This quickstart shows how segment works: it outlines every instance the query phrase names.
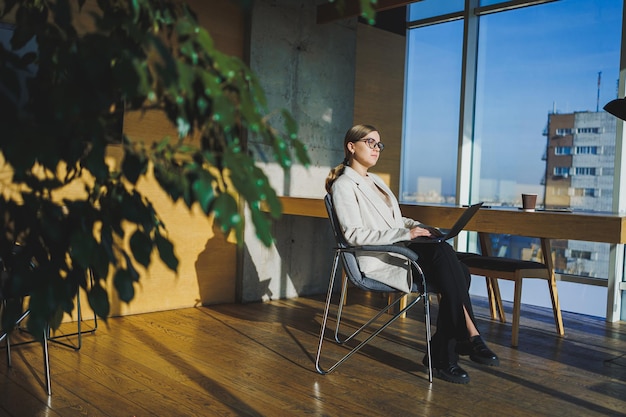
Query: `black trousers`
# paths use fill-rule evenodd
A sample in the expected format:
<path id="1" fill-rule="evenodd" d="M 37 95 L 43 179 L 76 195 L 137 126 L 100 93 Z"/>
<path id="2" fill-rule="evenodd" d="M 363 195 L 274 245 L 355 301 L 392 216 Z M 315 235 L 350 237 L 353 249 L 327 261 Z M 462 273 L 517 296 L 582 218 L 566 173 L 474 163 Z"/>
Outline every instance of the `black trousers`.
<path id="1" fill-rule="evenodd" d="M 469 290 L 471 275 L 467 267 L 458 260 L 455 250 L 448 243 L 412 243 L 409 247 L 419 255 L 418 263 L 424 272 L 427 283 L 430 287 L 429 291 L 436 290 L 440 295 L 439 308 L 436 323 L 437 330 L 432 338 L 432 346 L 433 360 L 435 364 L 444 364 L 458 361 L 458 356 L 455 351 L 456 340 L 465 340 L 469 338 L 463 307 L 467 310 L 470 318 L 475 325 L 474 316 L 469 295 Z"/>

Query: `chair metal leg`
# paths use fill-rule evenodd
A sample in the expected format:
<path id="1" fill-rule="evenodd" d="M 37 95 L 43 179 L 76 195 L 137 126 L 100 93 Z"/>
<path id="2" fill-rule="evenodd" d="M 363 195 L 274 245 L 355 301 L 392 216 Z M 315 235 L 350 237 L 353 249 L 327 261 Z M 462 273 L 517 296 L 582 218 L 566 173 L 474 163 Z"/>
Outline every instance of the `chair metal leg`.
<path id="1" fill-rule="evenodd" d="M 6 341 L 7 363 L 8 368 L 12 366 L 11 349 L 11 344 L 9 332 L 7 329 L 0 337 L 0 341 L 3 339 L 7 340 Z M 23 312 L 21 316 L 17 319 L 16 324 L 20 323 L 29 315 L 30 311 L 26 310 L 27 311 Z M 21 344 L 20 342 L 18 345 Z M 5 302 L 6 304 L 6 299 Z"/>
<path id="2" fill-rule="evenodd" d="M 6 340 L 6 344 L 7 360 L 7 366 L 10 367 L 12 366 L 11 355 L 11 349 L 10 338 L 8 333 L 5 333 L 4 336 Z"/>
<path id="3" fill-rule="evenodd" d="M 46 326 L 46 329 L 44 329 L 43 339 L 42 343 L 43 347 L 44 365 L 45 379 L 46 391 L 48 396 L 52 395 L 51 390 L 50 368 L 49 359 L 48 342 L 49 326 Z"/>
<path id="4" fill-rule="evenodd" d="M 371 340 L 379 334 L 416 304 L 420 301 L 424 301 L 427 342 L 428 372 L 429 380 L 432 384 L 432 368 L 430 342 L 430 318 L 428 298 L 426 291 L 418 296 L 373 332 L 327 369 L 322 368 L 320 363 L 321 357 L 332 299 L 332 291 L 340 257 L 339 252 L 337 252 L 334 259 L 322 321 L 316 358 L 315 366 L 318 373 L 323 374 L 327 374 L 331 372 L 357 352 Z M 366 329 L 391 308 L 394 308 L 403 299 L 399 297 L 396 301 L 379 311 L 375 316 L 346 338 L 341 340 L 339 337 L 339 330 L 340 318 L 347 288 L 347 282 L 343 282 L 340 300 L 337 309 L 337 323 L 335 331 L 335 341 L 339 344 L 344 344 L 352 339 Z"/>
<path id="5" fill-rule="evenodd" d="M 50 335 L 50 330 L 48 330 L 48 337 L 47 337 L 49 341 L 55 343 L 71 348 L 75 350 L 80 350 L 82 346 L 82 335 L 85 333 L 95 333 L 98 327 L 98 321 L 97 316 L 94 311 L 94 326 L 86 330 L 82 329 L 82 324 L 83 320 L 81 307 L 80 294 L 77 294 L 77 331 L 70 333 L 66 333 L 54 336 Z M 73 336 L 77 336 L 76 343 L 77 344 L 67 343 L 60 340 L 62 338 L 68 338 Z"/>
<path id="6" fill-rule="evenodd" d="M 320 362 L 322 347 L 324 339 L 324 332 L 326 327 L 326 323 L 328 311 L 325 309 L 324 320 L 320 334 L 320 338 L 316 360 L 316 370 L 321 374 L 327 374 L 331 372 L 364 346 L 371 340 L 379 334 L 400 317 L 399 313 L 393 316 L 393 317 L 383 324 L 340 359 L 334 364 L 326 370 L 321 367 Z M 403 313 L 412 307 L 418 302 L 426 298 L 422 296 L 418 296 L 404 309 L 400 311 Z M 362 331 L 365 327 L 362 327 L 346 340 L 349 340 Z M 432 370 L 429 365 L 429 381 L 432 382 Z M 430 352 L 430 346 L 426 349 Z M 383 310 L 384 313 L 387 310 Z"/>
<path id="7" fill-rule="evenodd" d="M 428 374 L 429 382 L 432 383 L 433 381 L 432 357 L 431 346 L 431 326 L 430 307 L 430 303 L 428 293 L 425 286 L 425 282 L 424 281 L 425 294 L 423 297 L 425 322 L 426 330 L 427 361 L 428 365 Z"/>
<path id="8" fill-rule="evenodd" d="M 334 332 L 335 341 L 340 344 L 346 342 L 339 339 L 339 331 L 343 309 L 347 302 L 348 278 L 344 273 L 342 276 L 342 285 L 340 295 L 340 299 L 337 312 L 335 334 Z M 335 274 L 338 267 L 338 263 L 334 268 Z M 331 294 L 332 292 L 332 287 L 328 287 Z M 333 286 L 334 284 L 334 276 L 333 278 Z M 330 306 L 328 304 L 328 309 Z"/>
<path id="9" fill-rule="evenodd" d="M 47 395 L 51 396 L 51 382 L 50 373 L 49 354 L 48 345 L 49 327 L 47 324 L 43 331 L 43 338 L 42 342 L 44 371 L 45 387 Z M 5 340 L 6 346 L 7 366 L 12 367 L 11 345 L 12 347 L 10 336 L 8 331 L 0 332 L 0 341 Z M 30 310 L 25 310 L 16 322 L 16 326 L 19 326 L 22 321 L 30 314 Z M 37 340 L 30 340 L 18 343 L 15 346 L 32 343 Z"/>
<path id="10" fill-rule="evenodd" d="M 82 346 L 82 335 L 85 333 L 95 333 L 98 327 L 98 320 L 95 311 L 93 317 L 94 323 L 93 327 L 86 330 L 82 330 L 82 313 L 80 297 L 80 290 L 77 295 L 77 331 L 72 333 L 59 335 L 60 336 L 51 336 L 49 335 L 48 339 L 52 342 L 57 343 L 75 350 L 80 350 Z M 67 338 L 73 336 L 77 336 L 77 341 L 76 346 L 72 344 L 63 342 L 58 339 L 63 338 Z M 94 280 L 93 272 L 90 268 L 88 271 L 90 282 L 93 286 Z"/>
<path id="11" fill-rule="evenodd" d="M 325 331 L 326 329 L 332 296 L 332 291 L 333 287 L 339 259 L 339 253 L 336 253 L 333 262 L 329 284 L 324 311 L 323 315 L 318 347 L 315 366 L 318 373 L 322 374 L 326 374 L 333 370 L 326 371 L 322 368 L 320 364 L 320 360 Z M 339 305 L 339 310 L 343 304 L 344 300 L 343 287 L 342 288 L 342 294 Z"/>
<path id="12" fill-rule="evenodd" d="M 1 332 L 0 333 L 0 341 L 5 340 L 7 356 L 7 366 L 10 367 L 11 365 L 10 344 L 8 329 L 7 331 L 6 329 Z M 2 300 L 2 308 L 5 309 L 6 307 L 7 300 Z"/>
<path id="13" fill-rule="evenodd" d="M 387 313 L 391 309 L 397 307 L 401 301 L 401 298 L 397 298 L 393 303 L 388 305 L 377 313 L 377 314 L 355 331 L 343 340 L 339 338 L 339 319 L 337 320 L 337 324 L 335 332 L 335 341 L 339 344 L 344 344 L 350 341 L 382 316 Z M 392 322 L 401 317 L 410 307 L 408 306 L 413 306 L 416 302 L 412 302 L 406 306 L 402 309 L 397 314 L 390 318 L 388 324 L 385 324 L 385 327 Z"/>

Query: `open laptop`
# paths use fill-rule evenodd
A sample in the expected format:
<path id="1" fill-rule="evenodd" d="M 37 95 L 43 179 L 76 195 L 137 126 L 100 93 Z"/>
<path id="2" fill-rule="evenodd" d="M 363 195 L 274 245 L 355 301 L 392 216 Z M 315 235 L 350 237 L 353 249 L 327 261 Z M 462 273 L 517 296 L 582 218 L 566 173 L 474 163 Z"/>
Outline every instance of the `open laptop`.
<path id="1" fill-rule="evenodd" d="M 413 239 L 409 242 L 424 243 L 438 243 L 443 242 L 455 237 L 462 231 L 465 226 L 480 208 L 484 204 L 481 202 L 476 204 L 472 205 L 465 210 L 452 227 L 448 231 L 448 232 L 440 236 L 420 236 Z"/>

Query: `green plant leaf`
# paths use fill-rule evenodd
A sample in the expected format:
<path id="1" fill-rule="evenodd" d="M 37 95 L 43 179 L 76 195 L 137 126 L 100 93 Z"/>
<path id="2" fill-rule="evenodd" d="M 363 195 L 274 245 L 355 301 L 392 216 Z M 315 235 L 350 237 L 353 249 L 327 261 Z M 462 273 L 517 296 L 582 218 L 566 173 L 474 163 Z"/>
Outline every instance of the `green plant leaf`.
<path id="1" fill-rule="evenodd" d="M 205 214 L 209 214 L 210 210 L 210 206 L 214 199 L 215 195 L 214 191 L 213 186 L 215 179 L 211 174 L 205 171 L 199 170 L 197 173 L 198 177 L 193 183 L 192 187 L 195 199 L 197 200 L 201 208 Z"/>
<path id="2" fill-rule="evenodd" d="M 56 310 L 48 321 L 47 324 L 53 329 L 58 329 L 62 323 L 63 319 L 65 313 L 63 309 L 60 308 Z"/>
<path id="3" fill-rule="evenodd" d="M 179 261 L 174 252 L 174 247 L 172 243 L 167 239 L 158 233 L 157 233 L 155 237 L 155 242 L 161 259 L 169 269 L 173 271 L 177 271 L 179 263 Z"/>
<path id="4" fill-rule="evenodd" d="M 139 282 L 139 278 L 140 278 L 139 274 L 131 260 L 129 256 L 126 252 L 123 252 L 122 255 L 124 257 L 125 261 L 126 268 L 130 274 L 131 277 L 134 282 Z"/>
<path id="5" fill-rule="evenodd" d="M 147 160 L 140 158 L 138 154 L 127 150 L 124 156 L 122 163 L 122 171 L 124 175 L 132 184 L 136 184 L 136 183 L 140 176 L 146 173 L 147 166 L 148 164 Z"/>
<path id="6" fill-rule="evenodd" d="M 216 220 L 224 233 L 228 233 L 233 228 L 242 228 L 242 220 L 238 210 L 238 206 L 236 200 L 229 194 L 221 194 L 216 198 L 213 211 Z"/>
<path id="7" fill-rule="evenodd" d="M 375 16 L 376 18 L 376 12 L 373 5 L 377 4 L 377 0 L 360 0 L 361 10 L 361 16 L 367 20 L 368 24 L 373 25 L 376 23 Z"/>
<path id="8" fill-rule="evenodd" d="M 190 202 L 188 188 L 189 190 L 189 185 L 187 177 L 183 175 L 180 175 L 179 171 L 172 169 L 171 165 L 165 164 L 159 161 L 155 161 L 154 171 L 155 177 L 165 192 L 171 197 L 173 201 L 178 201 L 179 198 L 183 197 L 189 208 L 190 206 Z"/>
<path id="9" fill-rule="evenodd" d="M 84 165 L 94 176 L 98 181 L 102 182 L 106 181 L 109 173 L 108 168 L 105 162 L 105 148 L 101 146 L 94 146 L 88 154 L 84 161 Z"/>
<path id="10" fill-rule="evenodd" d="M 124 269 L 118 269 L 115 274 L 113 279 L 115 287 L 118 293 L 119 298 L 124 302 L 129 303 L 133 299 L 135 294 L 134 289 L 133 283 L 134 281 L 131 274 L 128 270 Z"/>
<path id="11" fill-rule="evenodd" d="M 197 40 L 202 48 L 207 52 L 211 52 L 215 50 L 214 47 L 213 41 L 206 29 L 199 27 L 197 33 Z"/>
<path id="12" fill-rule="evenodd" d="M 92 309 L 98 316 L 106 321 L 110 311 L 110 305 L 107 292 L 104 288 L 99 285 L 99 283 L 95 283 L 87 295 L 89 304 Z"/>
<path id="13" fill-rule="evenodd" d="M 79 231 L 75 231 L 72 235 L 70 239 L 71 254 L 73 261 L 77 262 L 82 268 L 86 269 L 90 267 L 93 254 L 96 251 L 97 243 L 92 235 Z"/>
<path id="14" fill-rule="evenodd" d="M 261 241 L 261 242 L 267 246 L 271 246 L 273 239 L 271 232 L 271 222 L 267 218 L 265 213 L 261 212 L 259 208 L 251 207 L 251 217 L 254 224 L 257 236 Z"/>
<path id="15" fill-rule="evenodd" d="M 92 267 L 95 272 L 96 276 L 101 277 L 107 277 L 110 263 L 109 258 L 109 251 L 112 249 L 104 247 L 109 243 L 105 242 L 101 242 L 97 247 L 93 254 L 92 263 Z"/>
<path id="16" fill-rule="evenodd" d="M 137 229 L 133 234 L 130 239 L 130 247 L 134 257 L 137 262 L 146 267 L 150 264 L 150 257 L 152 250 L 152 241 L 148 235 Z"/>

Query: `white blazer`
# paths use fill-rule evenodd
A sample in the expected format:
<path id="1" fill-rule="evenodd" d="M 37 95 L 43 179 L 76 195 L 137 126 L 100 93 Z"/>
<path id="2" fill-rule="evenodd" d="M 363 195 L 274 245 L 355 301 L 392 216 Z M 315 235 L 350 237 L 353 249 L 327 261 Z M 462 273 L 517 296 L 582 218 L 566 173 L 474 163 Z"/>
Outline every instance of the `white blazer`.
<path id="1" fill-rule="evenodd" d="M 368 174 L 377 186 L 387 193 L 392 203 L 391 209 L 380 195 L 371 186 L 367 180 L 350 167 L 346 167 L 343 174 L 336 179 L 332 186 L 331 193 L 338 220 L 345 238 L 352 245 L 385 245 L 403 242 L 410 240 L 410 229 L 422 224 L 412 219 L 402 217 L 398 201 L 392 192 L 382 179 L 374 174 Z M 408 293 L 412 284 L 408 279 L 409 265 L 406 261 L 393 254 L 368 254 L 361 252 L 357 257 L 361 271 L 368 277 L 384 283 L 394 288 Z"/>

